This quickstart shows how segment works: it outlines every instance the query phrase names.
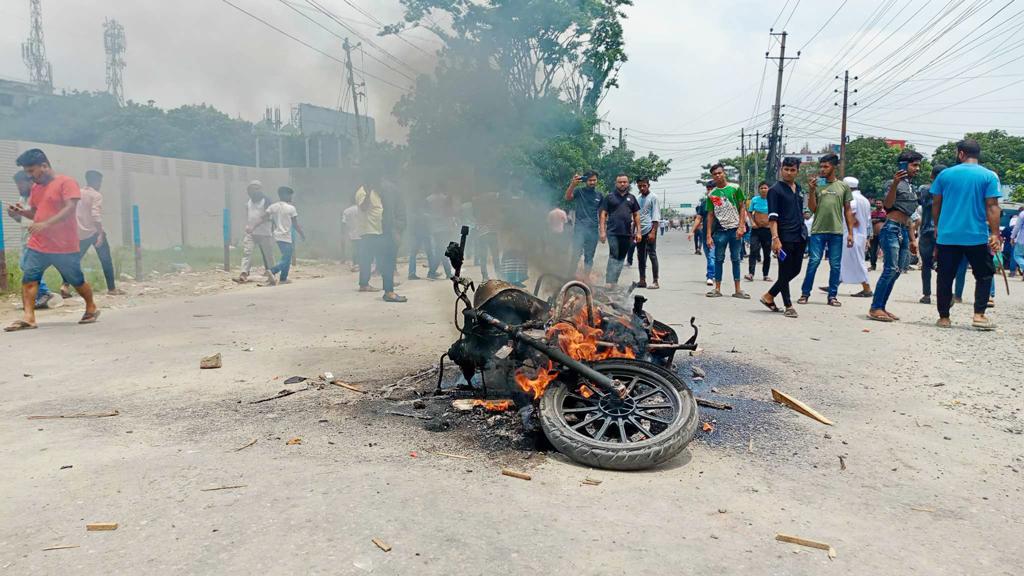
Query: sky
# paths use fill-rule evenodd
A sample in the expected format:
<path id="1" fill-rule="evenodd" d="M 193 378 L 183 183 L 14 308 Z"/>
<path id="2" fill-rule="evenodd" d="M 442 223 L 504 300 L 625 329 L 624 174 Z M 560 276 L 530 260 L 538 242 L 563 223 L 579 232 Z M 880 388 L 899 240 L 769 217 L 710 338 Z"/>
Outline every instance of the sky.
<path id="1" fill-rule="evenodd" d="M 787 57 L 800 50 L 799 59 L 786 62 L 782 103 L 788 151 L 798 151 L 806 142 L 814 150 L 839 141 L 838 74 L 849 68 L 852 88 L 849 134 L 905 139 L 925 153 L 967 131 L 998 128 L 1024 135 L 1024 121 L 1014 119 L 1024 108 L 1024 4 L 1009 0 L 839 0 L 827 3 L 798 0 L 636 0 L 624 24 L 628 59 L 619 76 L 620 87 L 609 93 L 600 108 L 609 136 L 623 128 L 628 145 L 642 153 L 653 151 L 672 160 L 673 172 L 653 186 L 672 205 L 696 200 L 702 189 L 695 181 L 703 164 L 739 154 L 740 129 L 766 131 L 774 101 L 777 70 L 764 54 L 778 55 L 779 43 L 768 30 L 787 31 Z M 127 40 L 126 97 L 167 107 L 204 102 L 235 116 L 258 121 L 266 106 L 279 106 L 286 118 L 289 107 L 303 101 L 334 108 L 348 102 L 340 63 L 271 29 L 220 0 L 59 0 L 42 0 L 46 47 L 58 89 L 105 90 L 102 22 L 108 16 L 124 24 Z M 379 23 L 397 22 L 401 14 L 398 0 L 319 0 L 348 30 L 298 0 L 229 0 L 322 51 L 341 60 L 341 36 L 364 44 L 354 52 L 357 68 L 365 72 L 366 108 L 377 121 L 379 137 L 401 141 L 405 134 L 389 114 L 415 73 L 431 71 L 438 42 L 422 29 L 409 32 L 401 38 L 374 36 Z M 27 79 L 19 45 L 28 35 L 28 0 L 7 0 L 0 5 L 0 78 Z"/>

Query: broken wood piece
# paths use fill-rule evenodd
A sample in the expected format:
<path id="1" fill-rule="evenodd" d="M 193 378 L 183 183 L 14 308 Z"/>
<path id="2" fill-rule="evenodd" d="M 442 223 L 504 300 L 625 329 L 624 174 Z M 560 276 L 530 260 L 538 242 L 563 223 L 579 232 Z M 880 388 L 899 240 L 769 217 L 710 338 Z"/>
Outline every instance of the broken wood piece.
<path id="1" fill-rule="evenodd" d="M 786 405 L 796 411 L 820 422 L 827 425 L 833 425 L 833 422 L 802 402 L 778 390 L 771 388 L 773 399 L 777 402 Z"/>
<path id="2" fill-rule="evenodd" d="M 118 524 L 115 522 L 99 522 L 97 523 L 88 523 L 86 526 L 87 531 L 110 531 L 118 529 Z"/>
<path id="3" fill-rule="evenodd" d="M 79 548 L 81 545 L 56 545 L 58 546 L 53 546 L 42 549 L 42 551 L 48 551 L 68 549 Z"/>
<path id="4" fill-rule="evenodd" d="M 593 479 L 588 477 L 589 478 L 585 478 L 582 482 L 583 485 L 595 486 L 599 485 L 603 482 L 600 480 Z"/>
<path id="5" fill-rule="evenodd" d="M 779 533 L 775 536 L 777 541 L 785 542 L 818 549 L 827 551 L 829 558 L 833 559 L 837 556 L 835 549 L 829 544 L 817 541 L 807 539 L 795 536 Z"/>
<path id="6" fill-rule="evenodd" d="M 838 458 L 840 463 L 841 469 L 842 470 L 846 470 L 847 468 L 844 455 L 839 455 Z"/>
<path id="7" fill-rule="evenodd" d="M 282 390 L 276 396 L 266 398 L 251 402 L 250 404 L 257 404 L 275 400 L 289 396 L 296 393 L 304 390 L 303 388 L 298 390 Z"/>
<path id="8" fill-rule="evenodd" d="M 911 510 L 922 512 L 934 513 L 936 510 L 932 508 L 924 507 L 919 507 L 915 506 L 910 508 L 913 509 Z"/>
<path id="9" fill-rule="evenodd" d="M 302 439 L 298 437 L 290 439 L 286 442 L 286 445 L 301 445 L 302 443 Z"/>
<path id="10" fill-rule="evenodd" d="M 200 364 L 200 369 L 217 369 L 222 367 L 222 357 L 220 353 L 218 353 L 213 355 L 202 358 Z"/>
<path id="11" fill-rule="evenodd" d="M 81 413 L 65 415 L 36 415 L 27 417 L 28 420 L 64 419 L 85 418 L 100 418 L 118 416 L 120 411 L 115 410 L 108 413 Z"/>
<path id="12" fill-rule="evenodd" d="M 331 384 L 353 391 L 364 394 L 368 392 L 352 385 L 336 380 L 332 380 Z"/>
<path id="13" fill-rule="evenodd" d="M 502 475 L 528 481 L 532 480 L 532 477 L 528 474 L 520 472 L 505 468 L 501 470 Z"/>
<path id="14" fill-rule="evenodd" d="M 390 415 L 400 416 L 425 420 L 432 420 L 434 417 L 423 415 L 415 414 L 396 411 L 389 411 L 385 414 Z"/>
<path id="15" fill-rule="evenodd" d="M 469 456 L 455 454 L 443 452 L 429 452 L 432 454 L 442 456 L 459 459 L 466 459 L 466 460 L 470 459 Z"/>
<path id="16" fill-rule="evenodd" d="M 234 449 L 233 451 L 236 452 L 243 450 L 257 443 L 258 439 L 253 439 L 252 441 L 245 445 L 239 448 Z"/>
<path id="17" fill-rule="evenodd" d="M 228 486 L 223 486 L 208 488 L 201 489 L 200 491 L 216 491 L 241 488 L 247 487 L 247 485 L 226 485 Z"/>
<path id="18" fill-rule="evenodd" d="M 393 548 L 378 538 L 373 538 L 372 541 L 378 548 L 385 552 L 390 552 Z"/>
<path id="19" fill-rule="evenodd" d="M 697 405 L 720 410 L 732 410 L 733 408 L 731 405 L 723 403 L 713 401 L 701 398 L 695 398 Z"/>

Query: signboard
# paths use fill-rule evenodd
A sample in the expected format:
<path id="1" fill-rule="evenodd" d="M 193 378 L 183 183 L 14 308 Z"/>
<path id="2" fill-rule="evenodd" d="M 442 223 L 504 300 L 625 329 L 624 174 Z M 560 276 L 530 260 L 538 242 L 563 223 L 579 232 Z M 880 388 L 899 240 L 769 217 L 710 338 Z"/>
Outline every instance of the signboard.
<path id="1" fill-rule="evenodd" d="M 692 208 L 693 208 L 693 204 L 689 203 L 681 203 L 680 206 L 681 209 Z"/>
<path id="2" fill-rule="evenodd" d="M 905 140 L 889 139 L 885 139 L 886 144 L 891 148 L 895 148 L 901 150 L 905 149 L 907 141 Z"/>

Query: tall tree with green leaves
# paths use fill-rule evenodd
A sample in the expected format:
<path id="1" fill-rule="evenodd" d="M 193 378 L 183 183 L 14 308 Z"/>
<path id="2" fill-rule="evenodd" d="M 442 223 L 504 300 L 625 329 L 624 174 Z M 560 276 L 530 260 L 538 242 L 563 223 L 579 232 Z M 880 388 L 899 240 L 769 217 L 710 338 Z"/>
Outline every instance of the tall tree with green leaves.
<path id="1" fill-rule="evenodd" d="M 1024 202 L 1024 137 L 1010 135 L 1004 130 L 991 130 L 986 132 L 973 132 L 965 134 L 965 138 L 977 140 L 980 145 L 982 152 L 980 160 L 981 164 L 997 173 L 1000 178 L 1001 183 L 1015 187 L 1010 197 L 1017 201 Z M 956 154 L 956 142 L 949 142 L 938 147 L 933 156 L 934 162 L 951 166 L 957 163 Z"/>

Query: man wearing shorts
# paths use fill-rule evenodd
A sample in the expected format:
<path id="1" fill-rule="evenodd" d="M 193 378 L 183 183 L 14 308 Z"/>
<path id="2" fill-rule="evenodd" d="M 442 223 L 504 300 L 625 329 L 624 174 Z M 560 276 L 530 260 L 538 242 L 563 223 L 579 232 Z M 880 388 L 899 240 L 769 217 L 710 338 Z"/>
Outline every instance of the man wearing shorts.
<path id="1" fill-rule="evenodd" d="M 76 215 L 77 205 L 81 196 L 79 186 L 72 178 L 56 174 L 42 150 L 32 149 L 20 155 L 15 162 L 34 180 L 26 209 L 20 202 L 7 208 L 12 217 L 16 215 L 33 220 L 23 262 L 22 295 L 25 316 L 4 329 L 9 332 L 36 328 L 35 311 L 35 301 L 41 280 L 46 269 L 52 266 L 58 270 L 64 282 L 71 285 L 85 301 L 86 310 L 79 324 L 94 323 L 100 315 L 94 301 L 92 289 L 85 280 L 80 264 L 77 220 Z"/>

